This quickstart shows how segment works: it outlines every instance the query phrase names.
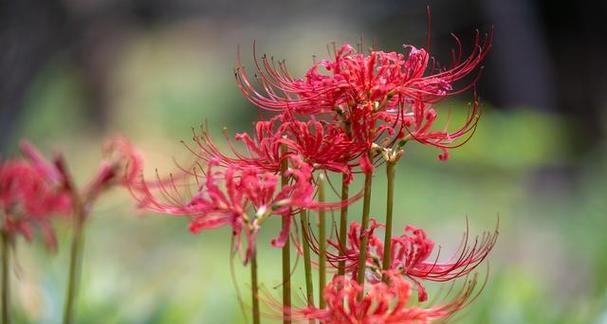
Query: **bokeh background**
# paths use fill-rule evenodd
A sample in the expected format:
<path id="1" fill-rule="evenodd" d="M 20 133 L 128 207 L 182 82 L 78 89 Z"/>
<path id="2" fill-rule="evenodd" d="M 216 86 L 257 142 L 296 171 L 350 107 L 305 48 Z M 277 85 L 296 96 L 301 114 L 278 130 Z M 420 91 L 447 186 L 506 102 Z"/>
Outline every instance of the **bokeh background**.
<path id="1" fill-rule="evenodd" d="M 607 51 L 607 6 L 604 1 L 568 2 L 537 0 L 393 1 L 310 1 L 128 0 L 24 0 L 1 2 L 0 15 L 0 155 L 9 157 L 16 153 L 19 139 L 27 137 L 46 152 L 64 151 L 82 185 L 95 171 L 103 141 L 115 134 L 127 135 L 146 155 L 146 170 L 172 171 L 174 160 L 187 161 L 188 153 L 179 140 L 190 140 L 192 129 L 206 120 L 217 135 L 225 125 L 234 131 L 249 131 L 259 112 L 242 97 L 232 76 L 238 44 L 245 64 L 252 67 L 252 44 L 255 39 L 258 50 L 287 60 L 297 76 L 312 62 L 312 56 L 327 57 L 326 44 L 361 41 L 388 50 L 399 50 L 402 43 L 425 46 L 426 4 L 432 6 L 432 52 L 439 60 L 448 61 L 454 32 L 468 45 L 476 28 L 486 32 L 495 25 L 495 41 L 479 86 L 484 112 L 476 136 L 463 148 L 452 152 L 449 162 L 439 162 L 433 149 L 411 144 L 397 172 L 397 225 L 414 224 L 423 227 L 446 249 L 457 245 L 468 220 L 472 234 L 495 228 L 499 214 L 501 236 L 490 259 L 490 278 L 481 297 L 463 314 L 464 323 L 607 323 L 607 65 L 603 62 Z M 137 213 L 127 192 L 118 190 L 101 198 L 87 227 L 84 266 L 77 315 L 78 323 L 244 323 L 229 274 L 229 230 L 224 228 L 192 236 L 187 229 L 187 219 Z M 68 222 L 57 222 L 60 239 L 58 254 L 50 255 L 40 242 L 18 244 L 13 280 L 13 309 L 20 323 L 59 323 L 65 288 L 70 228 Z M 266 292 L 279 296 L 279 251 L 263 247 L 260 253 L 260 273 Z M 377 175 L 373 214 L 382 220 L 384 190 L 382 172 Z M 246 298 L 248 272 L 235 264 L 236 280 Z M 469 97 L 443 104 L 458 116 Z M 260 246 L 276 233 L 277 224 L 271 224 L 260 236 Z"/>

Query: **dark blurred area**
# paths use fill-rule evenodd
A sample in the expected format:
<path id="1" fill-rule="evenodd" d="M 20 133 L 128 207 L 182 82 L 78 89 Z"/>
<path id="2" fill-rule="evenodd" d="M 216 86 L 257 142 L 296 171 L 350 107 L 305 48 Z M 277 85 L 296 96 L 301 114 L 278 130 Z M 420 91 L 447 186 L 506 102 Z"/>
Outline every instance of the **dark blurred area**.
<path id="1" fill-rule="evenodd" d="M 384 50 L 400 50 L 402 43 L 423 47 L 426 43 L 427 22 L 426 5 L 431 7 L 431 51 L 439 61 L 449 63 L 451 49 L 455 47 L 454 33 L 469 50 L 476 29 L 485 34 L 494 28 L 494 41 L 478 87 L 484 111 L 476 136 L 446 164 L 437 162 L 434 154 L 415 147 L 397 176 L 406 185 L 401 189 L 404 223 L 415 222 L 442 234 L 448 228 L 460 232 L 468 215 L 477 228 L 492 228 L 499 213 L 502 234 L 493 258 L 489 285 L 463 321 L 473 323 L 607 323 L 607 240 L 603 237 L 607 224 L 607 114 L 607 24 L 607 1 L 527 1 L 523 0 L 405 1 L 283 1 L 158 0 L 22 0 L 0 2 L 0 156 L 12 156 L 21 137 L 31 138 L 46 150 L 62 149 L 86 167 L 108 134 L 123 133 L 134 139 L 150 158 L 152 167 L 171 167 L 171 156 L 188 155 L 178 141 L 191 136 L 190 129 L 207 120 L 219 132 L 224 125 L 239 131 L 247 130 L 258 113 L 242 97 L 232 77 L 238 45 L 247 64 L 252 62 L 252 42 L 257 41 L 258 51 L 289 59 L 295 75 L 301 75 L 314 56 L 326 57 L 326 44 L 361 41 Z M 94 272 L 82 284 L 91 291 L 85 295 L 83 317 L 96 319 L 90 323 L 229 323 L 241 320 L 228 275 L 224 232 L 193 236 L 187 233 L 185 223 L 163 218 L 136 218 L 127 197 L 112 198 L 99 212 L 98 222 L 92 224 L 86 267 Z M 56 322 L 62 293 L 62 261 L 55 262 L 50 273 L 33 272 L 30 279 L 43 287 L 35 290 L 26 277 L 21 285 L 22 300 L 44 300 L 39 303 L 23 303 L 23 322 Z M 23 266 L 50 263 L 34 247 Z M 119 274 L 138 278 L 126 284 Z M 198 270 L 203 269 L 209 274 L 201 279 Z M 464 105 L 466 98 L 448 105 Z M 379 214 L 382 207 L 379 202 L 373 208 Z M 120 300 L 131 302 L 121 309 Z"/>

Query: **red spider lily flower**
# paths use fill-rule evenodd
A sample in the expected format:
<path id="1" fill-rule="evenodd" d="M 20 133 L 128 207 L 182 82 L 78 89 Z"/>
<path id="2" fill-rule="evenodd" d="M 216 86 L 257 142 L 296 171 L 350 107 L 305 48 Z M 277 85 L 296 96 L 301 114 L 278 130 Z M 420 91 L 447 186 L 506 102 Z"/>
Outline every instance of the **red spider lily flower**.
<path id="1" fill-rule="evenodd" d="M 144 180 L 130 189 L 139 201 L 139 207 L 166 214 L 192 217 L 189 230 L 194 233 L 207 229 L 228 225 L 232 227 L 234 239 L 237 243 L 234 252 L 240 251 L 240 242 L 241 234 L 244 230 L 247 244 L 244 260 L 246 264 L 255 247 L 255 237 L 261 224 L 272 214 L 290 218 L 293 211 L 299 208 L 317 208 L 324 207 L 313 201 L 314 190 L 311 181 L 311 167 L 294 156 L 285 156 L 289 159 L 291 166 L 285 174 L 291 179 L 288 185 L 280 186 L 280 175 L 251 166 L 242 168 L 232 165 L 222 169 L 217 161 L 211 160 L 201 183 L 192 198 L 186 198 L 175 181 L 168 183 L 160 183 L 160 191 L 165 199 L 158 199 Z M 277 238 L 272 240 L 272 244 L 277 247 L 283 246 L 290 230 L 290 222 L 285 222 L 285 226 Z M 195 182 L 199 182 L 199 175 L 193 174 Z"/>
<path id="2" fill-rule="evenodd" d="M 227 134 L 226 135 L 227 142 L 232 152 L 233 156 L 229 156 L 221 152 L 210 137 L 206 126 L 202 128 L 200 134 L 194 133 L 193 139 L 198 148 L 192 148 L 186 145 L 191 152 L 199 159 L 206 163 L 213 161 L 223 167 L 237 167 L 244 168 L 253 166 L 261 170 L 277 173 L 280 171 L 280 164 L 281 158 L 280 147 L 282 136 L 280 129 L 282 120 L 282 116 L 276 116 L 268 121 L 258 121 L 255 125 L 255 136 L 253 137 L 246 133 L 240 133 L 235 136 L 236 140 L 245 144 L 247 149 L 247 153 L 243 153 L 235 147 Z"/>
<path id="3" fill-rule="evenodd" d="M 421 100 L 414 103 L 411 108 L 411 112 L 403 113 L 401 120 L 405 133 L 400 136 L 405 139 L 412 139 L 423 144 L 434 146 L 440 149 L 442 152 L 438 157 L 443 161 L 448 159 L 448 149 L 453 149 L 461 146 L 468 142 L 472 136 L 475 130 L 480 117 L 479 108 L 480 103 L 475 91 L 473 102 L 469 107 L 465 121 L 455 130 L 448 130 L 449 122 L 445 124 L 442 130 L 438 130 L 432 129 L 433 124 L 436 120 L 438 116 L 436 110 L 429 104 L 425 103 Z M 456 142 L 459 138 L 465 138 L 457 143 Z"/>
<path id="4" fill-rule="evenodd" d="M 305 79 L 292 78 L 283 60 L 276 65 L 273 60 L 264 55 L 260 61 L 255 60 L 256 68 L 255 77 L 260 86 L 259 90 L 254 87 L 244 68 L 239 62 L 236 69 L 237 82 L 244 95 L 254 104 L 262 109 L 281 112 L 287 110 L 303 114 L 313 114 L 326 113 L 334 111 L 342 112 L 370 102 L 375 110 L 389 110 L 419 100 L 425 103 L 433 103 L 441 100 L 447 96 L 460 93 L 470 88 L 477 78 L 460 89 L 455 89 L 454 83 L 475 71 L 486 55 L 491 44 L 492 32 L 483 42 L 478 32 L 475 37 L 473 50 L 466 59 L 462 60 L 461 43 L 457 37 L 458 51 L 454 51 L 450 68 L 440 68 L 425 49 L 418 49 L 409 45 L 403 46 L 410 51 L 406 54 L 394 52 L 372 51 L 367 55 L 357 52 L 355 48 L 345 43 L 335 54 L 333 60 L 324 60 L 312 66 L 305 74 Z"/>
<path id="5" fill-rule="evenodd" d="M 2 230 L 8 232 L 11 237 L 20 234 L 24 236 L 27 240 L 31 240 L 33 236 L 33 228 L 38 228 L 41 232 L 48 247 L 54 250 L 56 243 L 55 235 L 51 223 L 53 216 L 60 214 L 68 213 L 71 209 L 71 201 L 69 193 L 65 189 L 64 182 L 58 169 L 44 158 L 30 143 L 23 142 L 21 147 L 26 158 L 5 161 L 0 164 L 0 206 L 3 215 Z"/>
<path id="6" fill-rule="evenodd" d="M 111 166 L 120 173 L 124 173 L 124 177 L 117 177 L 120 184 L 125 185 L 136 180 L 143 170 L 143 156 L 130 142 L 127 138 L 119 136 L 112 139 L 105 144 L 104 151 L 106 155 L 105 159 L 105 163 Z"/>
<path id="7" fill-rule="evenodd" d="M 466 282 L 458 293 L 454 295 L 452 300 L 447 302 L 443 305 L 429 307 L 425 308 L 411 305 L 411 283 L 396 274 L 389 274 L 389 285 L 383 282 L 367 283 L 364 290 L 355 280 L 342 276 L 337 276 L 325 287 L 323 296 L 328 306 L 323 310 L 312 306 L 301 309 L 290 310 L 294 319 L 318 320 L 323 323 L 342 324 L 428 323 L 434 320 L 447 319 L 473 301 L 475 297 L 474 290 L 477 280 L 474 278 Z M 362 293 L 363 297 L 359 298 Z"/>
<path id="8" fill-rule="evenodd" d="M 467 134 L 471 136 L 478 120 L 478 102 L 476 97 L 468 118 L 460 128 L 455 131 L 429 129 L 436 118 L 436 113 L 431 104 L 438 102 L 449 96 L 462 93 L 474 86 L 480 73 L 475 74 L 471 81 L 458 89 L 455 84 L 475 71 L 488 52 L 492 39 L 491 32 L 483 42 L 477 31 L 472 52 L 463 61 L 461 43 L 457 37 L 458 51 L 454 51 L 451 68 L 441 68 L 425 49 L 418 49 L 409 45 L 404 46 L 409 52 L 405 54 L 393 52 L 372 51 L 367 55 L 358 52 L 348 43 L 335 52 L 334 60 L 322 60 L 310 68 L 303 79 L 295 79 L 289 73 L 284 62 L 280 62 L 277 66 L 264 55 L 260 61 L 256 60 L 256 78 L 260 86 L 260 91 L 254 87 L 243 67 L 239 63 L 236 72 L 237 81 L 242 92 L 252 103 L 264 109 L 279 112 L 293 112 L 306 115 L 330 114 L 346 128 L 354 142 L 366 143 L 367 153 L 374 143 L 378 143 L 383 139 L 388 141 L 390 147 L 399 139 L 413 138 L 422 143 L 439 147 L 442 152 L 438 158 L 445 161 L 448 156 L 447 150 L 464 144 L 468 139 L 453 145 L 453 141 Z M 379 158 L 373 162 L 367 154 L 362 154 L 358 163 L 364 173 L 372 172 L 374 164 L 381 163 Z"/>
<path id="9" fill-rule="evenodd" d="M 278 115 L 267 121 L 259 121 L 255 123 L 255 136 L 244 133 L 236 134 L 235 139 L 245 144 L 246 152 L 238 149 L 226 134 L 227 143 L 232 153 L 232 156 L 223 153 L 211 139 L 206 128 L 194 136 L 195 148 L 187 147 L 198 159 L 206 163 L 212 160 L 225 167 L 231 166 L 243 168 L 253 166 L 262 170 L 276 173 L 280 172 L 280 163 L 281 157 L 280 148 L 281 144 L 286 144 L 289 149 L 287 154 L 297 154 L 307 163 L 318 169 L 328 170 L 350 174 L 350 168 L 356 164 L 349 165 L 352 160 L 361 155 L 366 148 L 364 144 L 352 141 L 343 129 L 325 121 L 319 121 L 312 119 L 306 122 L 295 119 L 291 114 L 286 113 Z"/>
<path id="10" fill-rule="evenodd" d="M 227 142 L 231 150 L 231 155 L 224 154 L 211 139 L 206 128 L 194 136 L 194 141 L 198 147 L 188 147 L 195 157 L 205 163 L 214 160 L 221 166 L 243 168 L 253 166 L 265 171 L 276 173 L 280 171 L 281 152 L 279 147 L 283 144 L 288 147 L 287 155 L 296 154 L 315 169 L 328 170 L 347 174 L 351 176 L 351 169 L 359 163 L 353 162 L 363 155 L 370 143 L 353 140 L 344 129 L 326 121 L 320 121 L 313 118 L 307 121 L 299 121 L 291 114 L 287 112 L 276 116 L 269 120 L 256 122 L 255 137 L 245 133 L 237 134 L 235 138 L 246 145 L 246 152 L 237 149 L 226 134 Z"/>
<path id="11" fill-rule="evenodd" d="M 470 244 L 468 231 L 465 232 L 462 242 L 456 253 L 445 262 L 439 262 L 440 249 L 436 256 L 432 256 L 435 244 L 433 240 L 429 239 L 423 230 L 412 226 L 406 226 L 402 235 L 392 238 L 391 250 L 392 260 L 389 270 L 407 277 L 417 285 L 419 302 L 427 300 L 427 291 L 420 280 L 442 282 L 449 281 L 467 275 L 477 268 L 488 255 L 496 243 L 498 231 L 491 233 L 483 233 L 481 237 L 478 237 Z M 337 250 L 343 249 L 343 257 L 334 252 L 329 252 L 327 258 L 332 266 L 336 266 L 341 261 L 346 261 L 346 268 L 348 272 L 356 270 L 359 262 L 361 238 L 360 225 L 356 222 L 352 222 L 348 234 L 348 247 L 341 247 L 338 242 L 330 240 L 329 244 Z M 369 240 L 367 267 L 367 279 L 372 282 L 381 280 L 382 268 L 382 263 L 384 252 L 383 239 L 375 235 L 375 231 L 384 226 L 371 218 L 370 227 L 367 233 Z M 318 253 L 317 248 L 312 248 Z"/>
<path id="12" fill-rule="evenodd" d="M 285 144 L 305 161 L 316 169 L 327 170 L 342 173 L 348 175 L 348 181 L 351 181 L 351 168 L 357 164 L 352 162 L 365 153 L 368 146 L 364 143 L 353 141 L 343 128 L 337 126 L 325 121 L 320 121 L 312 118 L 306 122 L 297 120 L 290 114 L 285 113 L 283 117 L 283 124 L 281 128 L 285 134 L 282 140 Z"/>
<path id="13" fill-rule="evenodd" d="M 47 179 L 55 183 L 61 183 L 64 181 L 63 177 L 55 165 L 47 160 L 31 143 L 26 140 L 22 140 L 20 144 L 20 149 L 22 153 L 25 157 L 29 165 L 34 167 Z"/>
<path id="14" fill-rule="evenodd" d="M 92 200 L 96 198 L 100 192 L 114 185 L 130 186 L 135 184 L 139 180 L 139 176 L 143 170 L 143 157 L 139 151 L 133 146 L 127 138 L 118 136 L 108 141 L 104 146 L 103 150 L 105 155 L 100 164 L 96 175 L 88 186 L 85 195 L 88 200 Z"/>

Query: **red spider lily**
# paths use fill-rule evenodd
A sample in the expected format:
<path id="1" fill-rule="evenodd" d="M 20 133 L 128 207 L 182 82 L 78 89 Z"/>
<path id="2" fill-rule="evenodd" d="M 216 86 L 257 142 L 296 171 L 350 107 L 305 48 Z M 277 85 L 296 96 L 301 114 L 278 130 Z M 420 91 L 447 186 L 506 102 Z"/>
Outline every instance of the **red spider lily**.
<path id="1" fill-rule="evenodd" d="M 459 129 L 449 132 L 446 125 L 444 130 L 430 130 L 437 114 L 431 105 L 449 96 L 461 93 L 474 86 L 480 73 L 476 74 L 469 83 L 457 89 L 455 83 L 475 71 L 491 46 L 492 32 L 483 42 L 478 32 L 475 37 L 473 51 L 463 61 L 461 43 L 457 37 L 458 50 L 453 52 L 451 68 L 440 68 L 426 50 L 407 45 L 408 53 L 404 54 L 394 52 L 372 51 L 367 55 L 358 52 L 348 43 L 335 52 L 334 60 L 322 60 L 310 68 L 303 79 L 295 79 L 289 73 L 284 62 L 276 64 L 265 56 L 260 61 L 256 60 L 256 77 L 261 89 L 257 90 L 250 81 L 243 67 L 239 64 L 236 71 L 237 81 L 244 95 L 254 104 L 263 109 L 280 112 L 294 112 L 307 115 L 332 113 L 335 120 L 341 122 L 354 142 L 367 143 L 366 152 L 370 151 L 373 143 L 378 143 L 384 137 L 391 147 L 398 139 L 413 138 L 422 143 L 439 147 L 442 152 L 438 158 L 445 161 L 448 157 L 447 149 L 463 145 L 467 139 L 458 144 L 451 144 L 457 139 L 467 134 L 471 136 L 478 120 L 478 102 L 476 97 L 467 119 Z M 368 154 L 361 154 L 359 164 L 364 173 L 372 172 L 374 165 L 381 160 L 371 161 Z"/>
<path id="2" fill-rule="evenodd" d="M 246 263 L 255 247 L 254 242 L 255 236 L 262 222 L 271 215 L 275 214 L 290 218 L 292 211 L 298 208 L 315 208 L 324 207 L 313 201 L 314 190 L 311 181 L 311 167 L 294 156 L 287 156 L 292 166 L 285 174 L 291 179 L 289 185 L 280 186 L 280 176 L 252 166 L 241 168 L 233 165 L 217 170 L 219 162 L 212 160 L 203 177 L 203 181 L 190 198 L 185 198 L 175 181 L 160 184 L 160 190 L 165 199 L 158 199 L 144 180 L 132 187 L 132 191 L 139 201 L 140 207 L 166 214 L 193 217 L 189 228 L 194 234 L 203 230 L 228 225 L 232 227 L 235 240 L 240 243 L 241 232 L 244 231 L 248 243 L 244 259 Z M 290 222 L 285 222 L 285 226 L 277 238 L 272 241 L 273 246 L 280 247 L 284 244 L 290 229 Z M 199 176 L 194 174 L 195 181 L 199 182 Z M 240 250 L 238 244 L 235 250 Z"/>
<path id="3" fill-rule="evenodd" d="M 124 178 L 117 177 L 120 184 L 125 185 L 136 180 L 143 170 L 143 158 L 141 154 L 126 137 L 115 137 L 106 143 L 104 147 L 104 151 L 106 155 L 104 164 L 111 166 L 114 170 L 118 171 L 114 173 L 124 173 Z"/>
<path id="4" fill-rule="evenodd" d="M 285 134 L 282 142 L 316 169 L 328 170 L 345 174 L 349 176 L 348 181 L 351 181 L 351 168 L 357 164 L 352 162 L 365 153 L 367 148 L 365 143 L 353 141 L 344 129 L 331 123 L 324 121 L 319 121 L 313 118 L 305 122 L 296 120 L 291 114 L 285 113 L 283 117 L 283 124 L 281 128 Z"/>
<path id="5" fill-rule="evenodd" d="M 206 163 L 212 160 L 225 167 L 231 166 L 243 168 L 253 166 L 265 171 L 276 173 L 280 172 L 280 163 L 281 157 L 280 148 L 281 144 L 287 145 L 289 149 L 287 155 L 296 154 L 315 169 L 327 170 L 349 174 L 356 163 L 350 163 L 362 154 L 366 149 L 365 143 L 355 141 L 340 127 L 327 122 L 311 119 L 306 122 L 295 119 L 290 113 L 277 115 L 268 121 L 256 121 L 255 136 L 244 133 L 237 134 L 235 140 L 243 142 L 246 146 L 247 152 L 243 152 L 234 146 L 226 134 L 227 142 L 232 152 L 232 156 L 223 153 L 211 139 L 206 128 L 203 128 L 200 134 L 195 134 L 194 138 L 197 148 L 188 148 L 198 159 Z"/>
<path id="6" fill-rule="evenodd" d="M 35 168 L 47 179 L 55 183 L 61 183 L 64 181 L 63 177 L 54 163 L 49 162 L 29 141 L 23 140 L 20 144 L 20 149 L 22 153 L 25 157 L 28 164 Z"/>
<path id="7" fill-rule="evenodd" d="M 257 121 L 255 137 L 243 132 L 235 136 L 236 140 L 241 141 L 246 145 L 247 152 L 243 152 L 234 146 L 226 134 L 232 155 L 224 154 L 211 139 L 206 128 L 193 137 L 197 147 L 188 147 L 195 157 L 205 163 L 214 160 L 221 166 L 243 168 L 253 166 L 265 171 L 276 173 L 280 171 L 281 156 L 280 147 L 284 143 L 288 148 L 287 155 L 296 154 L 315 169 L 327 170 L 343 173 L 351 176 L 351 168 L 361 164 L 361 169 L 366 170 L 371 163 L 365 153 L 372 141 L 368 140 L 360 141 L 355 140 L 341 127 L 329 122 L 312 118 L 307 121 L 299 121 L 291 114 L 286 112 L 272 118 L 268 121 Z M 355 162 L 358 158 L 360 162 Z"/>
<path id="8" fill-rule="evenodd" d="M 232 151 L 233 157 L 224 154 L 215 144 L 209 135 L 207 127 L 203 127 L 199 135 L 194 132 L 193 139 L 198 148 L 187 147 L 197 158 L 207 163 L 213 160 L 222 167 L 255 167 L 262 170 L 277 173 L 280 171 L 280 164 L 281 158 L 280 147 L 282 136 L 280 129 L 282 120 L 282 116 L 277 116 L 267 121 L 258 121 L 255 125 L 255 136 L 253 137 L 246 133 L 240 133 L 235 136 L 236 140 L 242 142 L 246 145 L 247 152 L 243 153 L 235 147 L 227 134 L 226 135 L 227 142 Z"/>
<path id="9" fill-rule="evenodd" d="M 465 232 L 462 242 L 457 252 L 445 262 L 439 262 L 440 250 L 435 257 L 431 257 L 434 250 L 434 241 L 428 238 L 423 230 L 412 226 L 406 226 L 402 235 L 392 238 L 391 250 L 392 259 L 390 270 L 403 275 L 412 280 L 417 285 L 419 301 L 425 301 L 428 297 L 424 286 L 419 280 L 424 280 L 440 282 L 449 281 L 467 275 L 479 266 L 488 255 L 495 244 L 498 232 L 490 233 L 484 233 L 480 238 L 476 238 L 472 244 L 469 241 L 468 231 Z M 348 247 L 341 247 L 338 242 L 329 240 L 329 244 L 338 250 L 345 251 L 342 256 L 334 252 L 329 252 L 327 258 L 331 265 L 336 267 L 340 261 L 346 261 L 346 272 L 356 271 L 359 262 L 361 238 L 360 225 L 356 222 L 352 222 L 348 234 Z M 384 226 L 371 218 L 370 227 L 367 233 L 369 241 L 367 264 L 367 274 L 368 280 L 373 282 L 381 279 L 383 254 L 384 250 L 383 239 L 375 235 L 375 231 Z M 318 254 L 317 248 L 313 244 L 312 249 Z"/>
<path id="10" fill-rule="evenodd" d="M 436 120 L 438 116 L 436 110 L 429 104 L 419 101 L 415 102 L 407 112 L 402 111 L 402 126 L 406 134 L 400 135 L 406 139 L 413 139 L 423 144 L 430 145 L 437 147 L 443 152 L 438 156 L 440 160 L 446 160 L 448 157 L 448 150 L 462 146 L 471 138 L 475 130 L 480 116 L 479 109 L 480 102 L 475 91 L 473 103 L 469 105 L 467 115 L 463 123 L 455 130 L 448 130 L 449 122 L 447 122 L 442 130 L 438 130 L 432 129 L 433 124 Z M 458 143 L 453 143 L 461 138 L 465 138 Z"/>
<path id="11" fill-rule="evenodd" d="M 113 185 L 129 186 L 137 182 L 143 169 L 143 158 L 140 152 L 124 137 L 116 137 L 108 141 L 104 146 L 104 158 L 100 164 L 96 175 L 88 186 L 84 197 L 89 201 L 93 200 L 104 190 Z"/>
<path id="12" fill-rule="evenodd" d="M 51 225 L 51 220 L 54 215 L 70 212 L 71 208 L 71 202 L 69 194 L 66 190 L 62 176 L 58 169 L 44 158 L 31 144 L 24 142 L 21 147 L 26 158 L 5 161 L 0 164 L 0 205 L 3 215 L 2 230 L 8 232 L 11 237 L 21 233 L 27 240 L 31 240 L 33 236 L 33 228 L 39 228 L 48 246 L 53 250 L 56 246 L 55 235 Z"/>
<path id="13" fill-rule="evenodd" d="M 319 309 L 313 306 L 300 309 L 290 309 L 293 319 L 317 320 L 322 323 L 343 324 L 418 323 L 428 323 L 434 320 L 449 318 L 456 312 L 467 306 L 476 297 L 473 293 L 476 283 L 476 279 L 468 280 L 452 300 L 442 305 L 425 308 L 411 305 L 411 283 L 396 274 L 388 274 L 389 284 L 382 282 L 368 283 L 364 290 L 355 280 L 342 276 L 336 276 L 324 289 L 324 298 L 327 304 L 326 309 Z M 363 297 L 359 298 L 362 293 Z"/>
<path id="14" fill-rule="evenodd" d="M 239 63 L 236 69 L 236 77 L 241 91 L 251 102 L 262 109 L 281 112 L 287 110 L 303 114 L 317 114 L 335 111 L 342 112 L 370 102 L 375 110 L 388 110 L 396 108 L 405 103 L 410 103 L 420 100 L 425 103 L 434 103 L 450 95 L 457 94 L 470 88 L 474 83 L 475 79 L 460 89 L 454 89 L 454 83 L 473 72 L 484 58 L 491 44 L 492 32 L 483 42 L 478 32 L 475 37 L 473 50 L 466 59 L 462 60 L 461 43 L 456 37 L 458 48 L 453 55 L 451 68 L 439 68 L 425 49 L 418 49 L 409 45 L 403 46 L 410 51 L 406 54 L 394 52 L 372 51 L 367 55 L 358 52 L 350 44 L 344 44 L 335 54 L 333 60 L 324 60 L 312 66 L 305 74 L 305 79 L 296 79 L 292 77 L 283 61 L 276 66 L 273 60 L 264 55 L 259 62 L 256 58 L 256 72 L 255 77 L 260 86 L 259 90 L 254 87 L 243 66 Z"/>

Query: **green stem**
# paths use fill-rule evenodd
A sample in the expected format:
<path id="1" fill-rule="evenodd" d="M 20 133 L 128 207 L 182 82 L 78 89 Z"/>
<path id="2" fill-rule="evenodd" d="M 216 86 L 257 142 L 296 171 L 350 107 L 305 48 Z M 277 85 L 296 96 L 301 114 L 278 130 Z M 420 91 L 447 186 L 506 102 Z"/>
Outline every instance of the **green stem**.
<path id="1" fill-rule="evenodd" d="M 289 310 L 291 307 L 291 290 L 290 247 L 290 237 L 288 234 L 285 243 L 282 249 L 282 258 L 283 300 L 283 309 L 285 310 L 283 313 L 283 324 L 291 324 Z M 288 159 L 286 158 L 287 148 L 286 144 L 281 144 L 281 155 L 282 159 L 281 164 L 281 184 L 284 188 L 288 183 L 288 178 L 286 174 L 288 167 Z M 285 223 L 291 220 L 289 217 L 282 217 L 282 227 L 289 226 Z"/>
<path id="2" fill-rule="evenodd" d="M 360 286 L 364 286 L 364 282 L 366 266 L 367 255 L 368 241 L 368 235 L 367 231 L 369 226 L 370 202 L 371 198 L 372 180 L 373 172 L 368 172 L 370 173 L 365 174 L 364 190 L 363 203 L 363 211 L 361 227 L 361 233 L 362 237 L 361 240 L 360 253 L 357 276 L 357 281 Z M 358 298 L 362 298 L 362 291 Z"/>
<path id="3" fill-rule="evenodd" d="M 344 205 L 341 209 L 340 214 L 339 240 L 340 243 L 339 256 L 342 257 L 344 256 L 344 251 L 346 248 L 347 241 L 346 237 L 347 235 L 348 209 L 348 205 Z M 348 200 L 349 196 L 349 185 L 347 182 L 347 175 L 344 173 L 342 176 L 341 201 L 344 202 Z M 345 275 L 345 260 L 339 262 L 338 267 L 338 275 Z"/>
<path id="4" fill-rule="evenodd" d="M 10 237 L 8 233 L 3 230 L 1 236 L 2 234 L 2 323 L 10 323 L 9 311 L 10 299 L 9 275 L 10 251 Z"/>
<path id="5" fill-rule="evenodd" d="M 77 208 L 75 218 L 75 224 L 74 235 L 71 243 L 70 262 L 69 267 L 68 288 L 67 288 L 63 322 L 65 324 L 69 324 L 73 322 L 74 314 L 74 305 L 76 300 L 77 288 L 79 282 L 82 259 L 82 254 L 84 242 L 84 213 L 82 208 Z"/>
<path id="6" fill-rule="evenodd" d="M 308 306 L 314 306 L 313 286 L 312 271 L 310 251 L 309 242 L 308 231 L 307 233 L 308 225 L 308 221 L 306 211 L 302 209 L 300 212 L 300 219 L 302 231 L 302 245 L 304 261 L 305 275 L 306 294 Z"/>
<path id="7" fill-rule="evenodd" d="M 383 263 L 383 270 L 388 270 L 390 267 L 392 261 L 391 250 L 392 228 L 393 226 L 393 204 L 394 194 L 395 162 L 388 161 L 386 165 L 387 185 L 387 198 L 385 230 L 384 248 Z M 387 281 L 387 278 L 384 274 L 384 281 Z"/>
<path id="8" fill-rule="evenodd" d="M 255 249 L 252 253 L 250 262 L 251 274 L 251 288 L 252 304 L 252 308 L 253 324 L 259 324 L 260 322 L 259 298 L 258 284 L 257 265 L 257 261 L 256 252 Z"/>
<path id="9" fill-rule="evenodd" d="M 78 191 L 66 166 L 65 161 L 61 158 L 58 165 L 64 176 L 66 185 L 71 197 L 73 210 L 74 232 L 71 245 L 68 284 L 66 294 L 63 322 L 65 324 L 71 324 L 74 320 L 74 311 L 82 261 L 82 254 L 84 243 L 84 226 L 87 215 L 86 211 L 92 200 L 92 196 L 87 199 L 83 200 Z"/>
<path id="10" fill-rule="evenodd" d="M 325 301 L 323 297 L 322 291 L 326 285 L 326 230 L 325 211 L 322 207 L 319 211 L 319 278 L 319 308 L 321 309 L 325 308 Z M 325 179 L 323 174 L 320 174 L 318 181 L 318 201 L 322 204 L 325 200 L 324 183 Z"/>

